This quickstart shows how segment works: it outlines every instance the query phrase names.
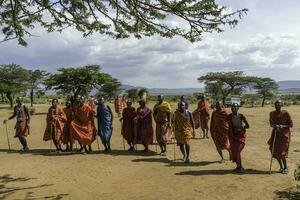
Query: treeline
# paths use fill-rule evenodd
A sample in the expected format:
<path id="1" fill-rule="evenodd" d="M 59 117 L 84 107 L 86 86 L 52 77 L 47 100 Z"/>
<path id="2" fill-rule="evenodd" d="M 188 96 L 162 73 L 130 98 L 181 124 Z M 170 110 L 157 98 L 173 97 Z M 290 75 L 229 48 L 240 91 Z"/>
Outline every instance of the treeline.
<path id="1" fill-rule="evenodd" d="M 109 74 L 102 72 L 99 65 L 88 65 L 81 67 L 65 67 L 59 68 L 54 74 L 43 70 L 29 70 L 17 64 L 7 64 L 5 65 L 0 65 L 0 93 L 3 101 L 6 98 L 9 102 L 11 107 L 13 107 L 13 100 L 15 95 L 20 94 L 24 96 L 29 95 L 31 104 L 33 107 L 35 94 L 39 97 L 45 95 L 46 90 L 54 90 L 57 95 L 61 95 L 67 97 L 82 95 L 87 96 L 94 89 L 99 93 L 96 93 L 109 99 L 116 95 L 121 85 L 120 81 Z"/>

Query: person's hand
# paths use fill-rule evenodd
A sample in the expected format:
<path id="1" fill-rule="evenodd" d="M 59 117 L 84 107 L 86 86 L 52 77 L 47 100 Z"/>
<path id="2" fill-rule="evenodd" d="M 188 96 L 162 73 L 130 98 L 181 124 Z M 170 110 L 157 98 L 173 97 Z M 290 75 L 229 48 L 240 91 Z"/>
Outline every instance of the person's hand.
<path id="1" fill-rule="evenodd" d="M 3 122 L 3 124 L 6 124 L 8 120 L 6 118 Z"/>
<path id="2" fill-rule="evenodd" d="M 123 118 L 118 119 L 121 121 L 119 122 L 122 122 Z"/>

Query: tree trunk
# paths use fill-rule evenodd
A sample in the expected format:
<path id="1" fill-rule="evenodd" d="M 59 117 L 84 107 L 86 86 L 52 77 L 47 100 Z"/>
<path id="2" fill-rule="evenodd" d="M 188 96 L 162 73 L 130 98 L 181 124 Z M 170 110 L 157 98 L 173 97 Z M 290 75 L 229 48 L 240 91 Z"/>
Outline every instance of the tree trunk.
<path id="1" fill-rule="evenodd" d="M 33 89 L 31 89 L 30 96 L 31 103 L 31 107 L 33 107 L 33 99 L 34 93 Z"/>
<path id="2" fill-rule="evenodd" d="M 13 102 L 12 93 L 13 92 L 10 91 L 6 92 L 6 96 L 8 99 L 10 103 L 10 107 L 13 108 Z"/>
<path id="3" fill-rule="evenodd" d="M 266 98 L 267 97 L 263 96 L 262 105 L 262 107 L 264 107 Z"/>

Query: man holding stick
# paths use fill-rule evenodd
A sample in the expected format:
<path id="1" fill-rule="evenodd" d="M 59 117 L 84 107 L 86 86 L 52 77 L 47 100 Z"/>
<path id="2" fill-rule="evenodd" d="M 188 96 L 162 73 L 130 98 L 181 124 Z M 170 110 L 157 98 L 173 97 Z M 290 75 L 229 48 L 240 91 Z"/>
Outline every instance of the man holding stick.
<path id="1" fill-rule="evenodd" d="M 123 120 L 121 133 L 123 137 L 127 142 L 130 147 L 128 150 L 129 151 L 134 151 L 134 119 L 136 116 L 136 111 L 134 107 L 132 107 L 132 102 L 128 100 L 127 103 L 127 107 L 123 109 L 122 118 L 120 118 L 121 123 Z"/>
<path id="2" fill-rule="evenodd" d="M 270 169 L 271 171 L 272 159 L 272 158 L 276 158 L 280 166 L 280 168 L 279 172 L 283 174 L 287 174 L 288 170 L 286 158 L 288 157 L 288 153 L 291 136 L 291 132 L 290 130 L 293 126 L 293 122 L 291 118 L 289 113 L 285 110 L 281 110 L 282 106 L 282 102 L 278 99 L 275 103 L 275 111 L 270 112 L 270 120 L 269 118 L 270 125 L 273 129 L 272 132 L 271 137 L 268 142 L 270 151 L 271 151 L 272 156 L 271 160 Z"/>
<path id="3" fill-rule="evenodd" d="M 23 105 L 22 101 L 24 100 L 20 97 L 17 97 L 16 101 L 17 105 L 14 107 L 14 111 L 13 115 L 6 120 L 4 120 L 4 124 L 6 124 L 8 120 L 10 120 L 16 117 L 17 119 L 17 121 L 15 127 L 15 138 L 18 137 L 20 142 L 21 143 L 23 147 L 20 151 L 21 152 L 26 152 L 30 149 L 28 147 L 26 138 L 29 134 L 29 129 L 30 117 L 29 112 L 25 105 Z"/>

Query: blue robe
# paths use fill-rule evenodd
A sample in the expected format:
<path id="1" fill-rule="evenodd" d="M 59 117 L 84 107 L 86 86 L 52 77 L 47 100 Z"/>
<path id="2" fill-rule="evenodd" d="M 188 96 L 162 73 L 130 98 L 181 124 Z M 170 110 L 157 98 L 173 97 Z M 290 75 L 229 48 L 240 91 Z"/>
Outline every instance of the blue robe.
<path id="1" fill-rule="evenodd" d="M 111 117 L 112 117 L 109 109 L 105 106 L 98 106 L 97 108 L 97 112 L 98 130 L 98 135 L 101 137 L 103 145 L 104 144 L 108 144 L 110 141 L 112 134 L 112 130 Z"/>

